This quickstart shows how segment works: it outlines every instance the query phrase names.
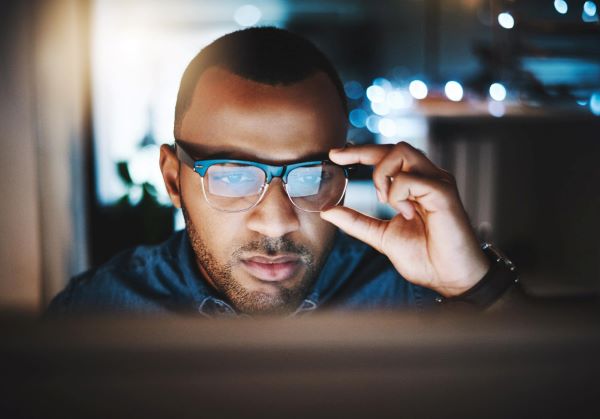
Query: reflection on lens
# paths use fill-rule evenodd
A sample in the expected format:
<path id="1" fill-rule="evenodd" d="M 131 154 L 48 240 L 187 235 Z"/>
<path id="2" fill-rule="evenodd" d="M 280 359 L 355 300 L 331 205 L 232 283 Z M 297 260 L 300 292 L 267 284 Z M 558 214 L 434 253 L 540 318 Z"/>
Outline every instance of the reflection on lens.
<path id="1" fill-rule="evenodd" d="M 324 162 L 320 165 L 296 168 L 288 174 L 286 189 L 293 203 L 299 208 L 308 211 L 314 212 L 321 211 L 336 205 L 340 202 L 344 194 L 347 182 L 344 168 L 327 162 Z"/>
<path id="2" fill-rule="evenodd" d="M 323 174 L 322 165 L 317 165 L 319 166 L 302 167 L 292 170 L 288 175 L 287 181 L 288 183 L 288 193 L 291 198 L 300 198 L 318 194 L 322 182 L 326 182 L 329 180 L 322 177 L 327 177 L 327 173 Z"/>
<path id="3" fill-rule="evenodd" d="M 256 204 L 260 198 L 266 178 L 265 174 L 261 169 L 252 166 L 233 164 L 230 163 L 226 164 L 215 164 L 210 167 L 203 178 L 203 186 L 205 195 L 207 200 L 214 208 L 226 211 L 240 211 L 250 208 Z"/>
<path id="4" fill-rule="evenodd" d="M 209 193 L 215 195 L 222 197 L 242 197 L 256 194 L 260 188 L 264 180 L 264 176 L 261 170 L 250 166 L 212 165 L 207 172 L 208 188 Z"/>

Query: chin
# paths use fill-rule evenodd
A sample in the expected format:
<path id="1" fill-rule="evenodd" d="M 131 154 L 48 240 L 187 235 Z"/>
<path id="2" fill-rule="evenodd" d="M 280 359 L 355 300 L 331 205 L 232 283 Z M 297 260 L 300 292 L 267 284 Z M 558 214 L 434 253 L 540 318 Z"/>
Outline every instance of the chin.
<path id="1" fill-rule="evenodd" d="M 239 276 L 235 277 L 236 286 L 228 290 L 228 297 L 237 310 L 246 314 L 255 315 L 288 314 L 296 310 L 304 296 L 305 289 L 302 285 L 304 276 L 304 272 L 300 272 L 293 277 L 280 282 L 273 282 L 263 281 L 245 273 Z"/>
<path id="2" fill-rule="evenodd" d="M 294 308 L 284 301 L 281 295 L 277 294 L 272 294 L 256 291 L 248 293 L 247 298 L 243 301 L 239 301 L 236 305 L 240 311 L 246 314 L 255 315 L 278 315 L 290 313 L 294 311 Z"/>

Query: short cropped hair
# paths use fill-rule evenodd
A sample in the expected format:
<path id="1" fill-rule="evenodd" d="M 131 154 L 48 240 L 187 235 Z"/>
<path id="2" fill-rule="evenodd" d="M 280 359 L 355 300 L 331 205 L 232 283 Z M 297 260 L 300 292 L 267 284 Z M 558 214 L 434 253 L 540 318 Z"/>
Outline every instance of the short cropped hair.
<path id="1" fill-rule="evenodd" d="M 327 57 L 311 42 L 306 39 L 286 30 L 273 27 L 253 27 L 230 33 L 219 38 L 201 50 L 188 65 L 182 77 L 177 98 L 175 113 L 175 133 L 177 134 L 184 116 L 190 105 L 197 82 L 204 71 L 212 67 L 221 67 L 243 78 L 261 83 L 272 85 L 288 85 L 304 80 L 318 72 L 324 72 L 335 86 L 343 109 L 347 116 L 348 110 L 343 85 L 337 72 Z"/>

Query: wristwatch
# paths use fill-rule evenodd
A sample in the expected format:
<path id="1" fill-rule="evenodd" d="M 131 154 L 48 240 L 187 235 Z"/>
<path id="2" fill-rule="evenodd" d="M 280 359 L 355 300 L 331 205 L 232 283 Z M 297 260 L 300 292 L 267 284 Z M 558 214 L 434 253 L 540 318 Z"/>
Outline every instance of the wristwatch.
<path id="1" fill-rule="evenodd" d="M 491 265 L 489 270 L 481 280 L 474 286 L 462 294 L 454 297 L 446 298 L 439 296 L 434 299 L 439 304 L 450 304 L 459 303 L 481 308 L 486 308 L 495 302 L 511 288 L 520 282 L 517 270 L 513 262 L 503 253 L 498 249 L 489 243 L 483 243 L 481 247 L 485 254 L 490 259 Z"/>

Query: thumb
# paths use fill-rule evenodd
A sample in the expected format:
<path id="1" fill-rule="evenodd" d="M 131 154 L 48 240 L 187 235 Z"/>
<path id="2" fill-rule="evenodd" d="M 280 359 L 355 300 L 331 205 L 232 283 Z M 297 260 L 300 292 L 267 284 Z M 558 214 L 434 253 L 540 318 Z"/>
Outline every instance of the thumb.
<path id="1" fill-rule="evenodd" d="M 361 213 L 353 209 L 341 206 L 337 206 L 320 213 L 321 218 L 333 224 L 348 234 L 362 241 L 381 252 L 382 239 L 388 222 Z"/>

